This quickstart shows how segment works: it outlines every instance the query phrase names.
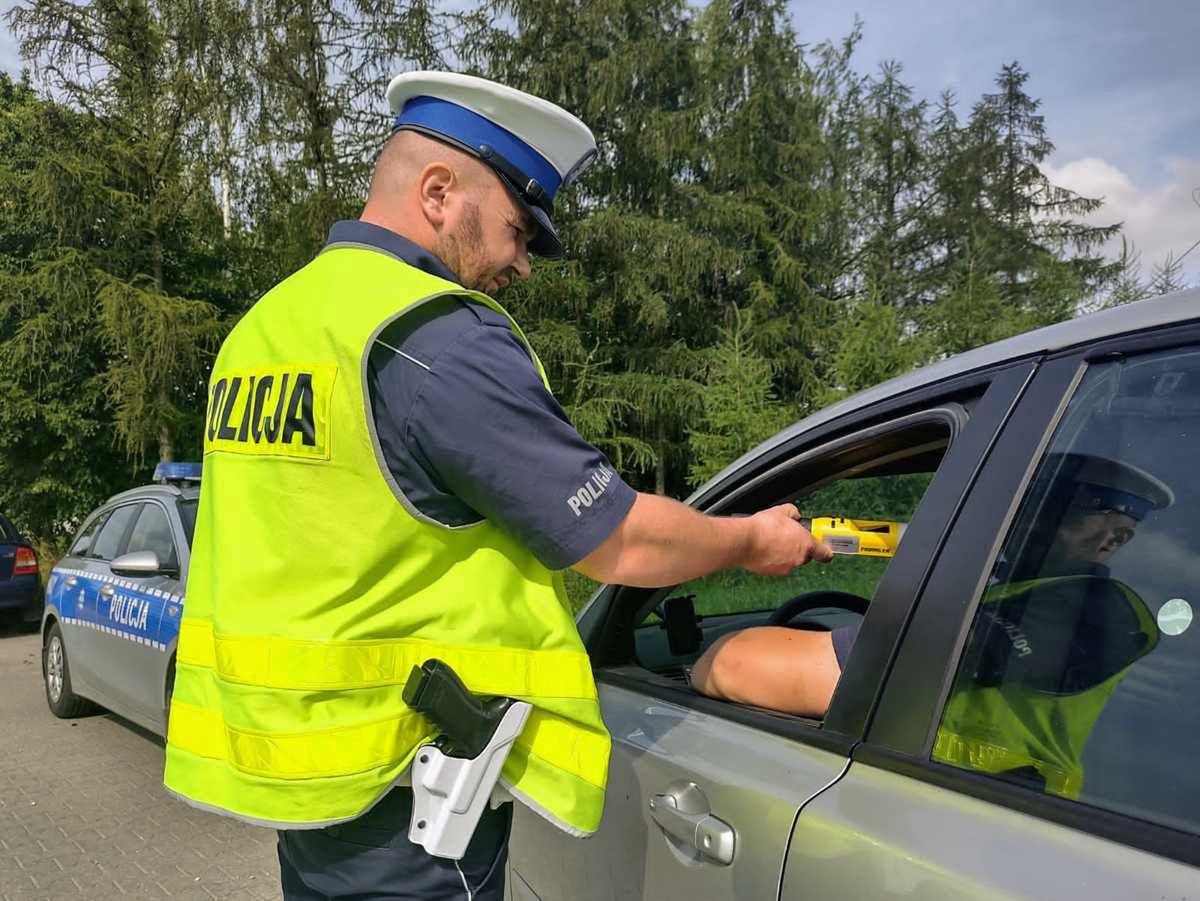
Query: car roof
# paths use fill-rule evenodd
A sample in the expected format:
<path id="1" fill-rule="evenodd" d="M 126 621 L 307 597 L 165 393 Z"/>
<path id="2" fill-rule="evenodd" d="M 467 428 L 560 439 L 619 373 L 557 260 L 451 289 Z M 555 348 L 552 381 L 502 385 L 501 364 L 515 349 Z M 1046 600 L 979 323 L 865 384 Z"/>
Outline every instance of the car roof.
<path id="1" fill-rule="evenodd" d="M 968 351 L 922 367 L 845 398 L 802 419 L 744 454 L 695 491 L 688 500 L 697 498 L 749 462 L 789 441 L 798 435 L 855 410 L 886 399 L 981 369 L 1037 354 L 1058 351 L 1120 335 L 1200 319 L 1200 287 L 1132 303 L 1047 326 Z"/>
<path id="2" fill-rule="evenodd" d="M 188 500 L 199 498 L 199 488 L 190 485 L 181 487 L 173 484 L 152 484 L 133 488 L 114 495 L 105 502 L 104 507 L 124 501 L 151 498 L 157 498 L 161 500 L 177 499 Z"/>

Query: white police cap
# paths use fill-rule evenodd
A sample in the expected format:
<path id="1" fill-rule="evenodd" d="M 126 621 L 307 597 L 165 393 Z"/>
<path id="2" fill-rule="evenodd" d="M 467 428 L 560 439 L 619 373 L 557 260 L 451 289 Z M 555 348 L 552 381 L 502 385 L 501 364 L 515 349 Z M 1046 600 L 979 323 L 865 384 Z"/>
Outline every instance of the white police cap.
<path id="1" fill-rule="evenodd" d="M 586 125 L 564 109 L 536 96 L 481 78 L 445 72 L 419 71 L 397 75 L 387 87 L 387 98 L 394 117 L 394 129 L 415 130 L 462 149 L 489 165 L 510 189 L 540 227 L 530 244 L 530 251 L 545 257 L 562 256 L 562 246 L 551 220 L 554 197 L 561 188 L 570 184 L 597 154 L 595 139 Z"/>
<path id="2" fill-rule="evenodd" d="M 1084 453 L 1072 452 L 1059 455 L 1063 475 L 1077 486 L 1073 503 L 1077 508 L 1087 511 L 1111 511 L 1121 513 L 1140 521 L 1151 511 L 1171 506 L 1175 499 L 1174 492 L 1165 482 L 1144 469 L 1126 461 Z"/>

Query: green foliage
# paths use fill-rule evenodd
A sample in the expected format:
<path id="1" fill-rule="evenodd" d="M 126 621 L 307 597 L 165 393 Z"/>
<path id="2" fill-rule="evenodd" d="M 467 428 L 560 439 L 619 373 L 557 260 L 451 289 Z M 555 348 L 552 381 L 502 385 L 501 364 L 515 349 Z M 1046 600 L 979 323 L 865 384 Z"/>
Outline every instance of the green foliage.
<path id="1" fill-rule="evenodd" d="M 694 484 L 703 483 L 748 448 L 772 435 L 794 418 L 786 406 L 778 402 L 773 391 L 771 366 L 764 357 L 754 351 L 750 338 L 750 316 L 733 307 L 733 326 L 722 330 L 721 341 L 708 353 L 708 363 L 698 427 L 689 430 L 689 437 L 694 456 L 689 475 Z"/>
<path id="2" fill-rule="evenodd" d="M 783 425 L 831 401 L 927 362 L 1039 325 L 1177 286 L 1179 269 L 1168 259 L 1145 285 L 1132 254 L 1111 266 L 1095 250 L 1117 230 L 1082 224 L 1100 203 L 1051 185 L 1039 167 L 1053 148 L 1027 73 L 1014 62 L 962 118 L 951 95 L 932 106 L 914 97 L 898 60 L 861 75 L 856 57 L 862 23 L 841 40 L 801 44 L 784 0 L 587 0 L 491 0 L 475 9 L 423 0 L 20 0 L 7 17 L 39 82 L 0 82 L 0 387 L 7 401 L 0 429 L 0 503 L 39 536 L 60 537 L 102 496 L 144 478 L 151 459 L 198 455 L 207 371 L 220 340 L 257 297 L 313 257 L 334 219 L 355 215 L 388 123 L 382 93 L 389 75 L 413 67 L 452 68 L 497 79 L 562 104 L 595 129 L 601 155 L 579 183 L 559 197 L 555 216 L 570 252 L 567 260 L 541 264 L 503 299 L 537 347 L 568 417 L 637 487 L 680 496 Z"/>

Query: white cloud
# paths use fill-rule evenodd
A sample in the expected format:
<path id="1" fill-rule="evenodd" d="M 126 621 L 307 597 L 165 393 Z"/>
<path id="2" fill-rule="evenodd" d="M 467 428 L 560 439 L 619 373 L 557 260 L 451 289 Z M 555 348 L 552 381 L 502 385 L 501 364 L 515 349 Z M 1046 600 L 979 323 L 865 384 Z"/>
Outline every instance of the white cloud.
<path id="1" fill-rule="evenodd" d="M 1200 206 L 1193 198 L 1193 192 L 1200 188 L 1200 158 L 1175 158 L 1167 161 L 1168 179 L 1157 186 L 1141 186 L 1120 168 L 1104 159 L 1088 157 L 1057 165 L 1043 165 L 1042 169 L 1052 183 L 1088 197 L 1104 198 L 1102 209 L 1086 218 L 1090 223 L 1102 224 L 1123 221 L 1123 234 L 1140 251 L 1144 270 L 1148 273 L 1153 264 L 1163 261 L 1170 251 L 1178 257 L 1200 238 Z M 1184 261 L 1190 282 L 1195 282 L 1200 265 L 1200 247 Z M 1121 251 L 1118 238 L 1105 247 L 1105 252 L 1114 257 Z"/>

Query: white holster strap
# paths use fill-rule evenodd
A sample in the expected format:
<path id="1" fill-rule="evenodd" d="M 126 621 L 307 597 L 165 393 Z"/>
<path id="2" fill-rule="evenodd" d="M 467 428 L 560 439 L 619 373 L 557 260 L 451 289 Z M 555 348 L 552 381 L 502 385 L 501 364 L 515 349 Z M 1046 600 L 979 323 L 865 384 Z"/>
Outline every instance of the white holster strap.
<path id="1" fill-rule="evenodd" d="M 529 716 L 531 705 L 523 701 L 514 701 L 505 713 L 486 747 L 477 757 L 469 759 L 446 756 L 434 743 L 417 748 L 412 767 L 414 803 L 408 838 L 434 856 L 457 860 L 462 858 L 483 812 L 495 789 L 506 757 Z"/>

